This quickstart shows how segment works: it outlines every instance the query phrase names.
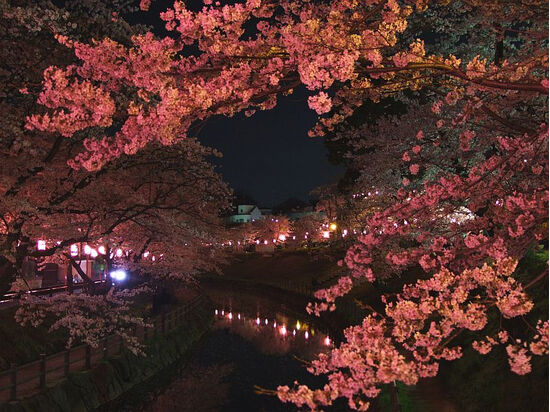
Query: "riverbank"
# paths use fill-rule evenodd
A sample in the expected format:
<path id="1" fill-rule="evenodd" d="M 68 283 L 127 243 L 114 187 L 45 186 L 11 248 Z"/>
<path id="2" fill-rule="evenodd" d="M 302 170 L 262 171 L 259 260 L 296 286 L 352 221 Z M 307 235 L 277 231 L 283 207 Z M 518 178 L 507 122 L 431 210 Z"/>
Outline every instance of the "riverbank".
<path id="1" fill-rule="evenodd" d="M 25 399 L 0 406 L 0 412 L 86 412 L 100 409 L 107 410 L 113 410 L 114 405 L 141 385 L 147 382 L 184 357 L 191 346 L 200 339 L 209 328 L 212 321 L 212 308 L 208 301 L 202 300 L 186 317 L 178 327 L 164 335 L 160 334 L 148 340 L 145 351 L 147 356 L 137 356 L 125 350 L 119 356 L 106 359 L 90 370 L 70 373 L 67 379 L 57 382 L 40 393 Z"/>

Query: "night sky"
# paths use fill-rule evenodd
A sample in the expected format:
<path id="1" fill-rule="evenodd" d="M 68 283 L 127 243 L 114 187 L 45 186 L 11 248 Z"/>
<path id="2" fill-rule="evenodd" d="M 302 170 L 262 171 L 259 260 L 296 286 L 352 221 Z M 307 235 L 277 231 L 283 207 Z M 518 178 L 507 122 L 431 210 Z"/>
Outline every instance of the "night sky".
<path id="1" fill-rule="evenodd" d="M 219 165 L 219 170 L 231 187 L 246 192 L 262 206 L 273 206 L 291 197 L 307 200 L 309 192 L 317 186 L 335 181 L 343 174 L 343 169 L 330 164 L 327 159 L 327 152 L 323 144 L 322 138 L 309 138 L 307 132 L 315 124 L 316 114 L 307 107 L 307 95 L 305 90 L 297 90 L 293 95 L 279 98 L 279 104 L 271 111 L 257 111 L 252 117 L 248 118 L 241 114 L 231 118 L 220 117 L 209 120 L 199 135 L 199 140 L 205 145 L 219 149 L 225 156 L 221 159 L 215 159 L 214 163 Z"/>

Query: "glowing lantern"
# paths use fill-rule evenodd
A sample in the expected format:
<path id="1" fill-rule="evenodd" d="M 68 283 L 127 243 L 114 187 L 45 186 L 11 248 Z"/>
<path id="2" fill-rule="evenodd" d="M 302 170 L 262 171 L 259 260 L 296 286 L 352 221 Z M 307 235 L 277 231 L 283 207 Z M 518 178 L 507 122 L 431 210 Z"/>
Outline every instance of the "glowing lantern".
<path id="1" fill-rule="evenodd" d="M 103 246 L 99 246 L 98 249 L 97 249 L 100 254 L 105 255 L 106 253 L 106 248 Z"/>
<path id="2" fill-rule="evenodd" d="M 120 258 L 121 256 L 122 258 L 123 253 L 122 249 L 118 248 L 116 251 L 116 256 Z"/>
<path id="3" fill-rule="evenodd" d="M 90 246 L 88 245 L 84 245 L 84 254 L 89 255 L 91 254 L 91 250 L 92 250 Z"/>
<path id="4" fill-rule="evenodd" d="M 297 335 L 296 334 L 296 330 L 293 330 L 293 336 Z"/>
<path id="5" fill-rule="evenodd" d="M 306 341 L 309 337 L 309 335 L 308 331 L 306 331 L 304 336 L 305 336 Z"/>
<path id="6" fill-rule="evenodd" d="M 286 241 L 286 236 L 282 234 L 280 234 L 278 238 L 279 238 L 279 240 L 283 242 Z"/>
<path id="7" fill-rule="evenodd" d="M 331 342 L 329 337 L 327 336 L 324 340 L 324 344 L 327 346 L 329 346 Z"/>
<path id="8" fill-rule="evenodd" d="M 258 318 L 260 317 L 256 318 L 256 324 L 259 325 L 260 325 L 260 318 Z"/>
<path id="9" fill-rule="evenodd" d="M 228 317 L 231 321 L 233 318 L 233 316 L 231 312 L 228 314 Z"/>
<path id="10" fill-rule="evenodd" d="M 281 335 L 286 336 L 287 332 L 287 330 L 285 326 L 283 325 L 280 330 Z"/>
<path id="11" fill-rule="evenodd" d="M 90 254 L 90 255 L 92 258 L 96 258 L 98 255 L 98 253 L 96 249 L 91 249 Z"/>
<path id="12" fill-rule="evenodd" d="M 44 240 L 38 240 L 37 243 L 37 250 L 46 250 L 46 241 Z"/>
<path id="13" fill-rule="evenodd" d="M 240 321 L 241 317 L 240 312 L 237 316 Z"/>
<path id="14" fill-rule="evenodd" d="M 328 231 L 323 231 L 323 238 L 330 238 L 330 232 Z"/>
<path id="15" fill-rule="evenodd" d="M 300 322 L 298 320 L 296 324 L 296 329 L 299 330 L 300 330 L 301 326 Z"/>
<path id="16" fill-rule="evenodd" d="M 78 254 L 78 245 L 76 244 L 74 244 L 70 246 L 70 252 L 71 256 L 77 256 Z"/>
<path id="17" fill-rule="evenodd" d="M 147 251 L 143 253 L 143 257 L 146 258 L 149 256 L 150 252 L 148 251 Z"/>
<path id="18" fill-rule="evenodd" d="M 269 324 L 268 323 L 268 319 L 265 319 L 265 325 Z"/>
<path id="19" fill-rule="evenodd" d="M 266 240 L 264 240 L 264 244 L 267 245 L 268 243 L 268 241 Z"/>
<path id="20" fill-rule="evenodd" d="M 331 223 L 329 227 L 330 230 L 333 231 L 337 229 L 337 224 L 335 223 Z"/>
<path id="21" fill-rule="evenodd" d="M 221 315 L 224 315 L 225 313 L 223 309 L 221 312 Z"/>
<path id="22" fill-rule="evenodd" d="M 216 308 L 215 313 L 215 315 L 218 315 L 218 311 Z"/>

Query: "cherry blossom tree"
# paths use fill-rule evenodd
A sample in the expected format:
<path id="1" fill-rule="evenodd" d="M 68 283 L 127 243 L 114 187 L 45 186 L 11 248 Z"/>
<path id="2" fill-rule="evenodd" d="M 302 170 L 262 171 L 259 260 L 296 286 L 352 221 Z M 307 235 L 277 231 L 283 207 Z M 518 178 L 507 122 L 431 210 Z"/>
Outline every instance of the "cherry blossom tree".
<path id="1" fill-rule="evenodd" d="M 98 0 L 71 2 L 58 6 L 47 0 L 30 3 L 14 1 L 7 1 L 0 3 L 0 43 L 0 78 L 0 104 L 3 115 L 0 121 L 0 191 L 3 196 L 0 216 L 0 265 L 3 269 L 0 278 L 2 294 L 8 289 L 21 265 L 22 253 L 17 258 L 14 247 L 21 242 L 21 211 L 32 206 L 32 196 L 39 196 L 52 188 L 50 178 L 58 173 L 60 165 L 66 169 L 65 161 L 59 158 L 59 151 L 75 150 L 75 140 L 62 148 L 62 140 L 57 136 L 35 133 L 24 128 L 25 116 L 36 110 L 36 93 L 39 89 L 44 68 L 56 64 L 71 64 L 75 59 L 74 55 L 58 44 L 53 37 L 53 33 L 62 33 L 88 42 L 95 36 L 112 36 L 122 41 L 137 33 L 146 31 L 142 26 L 130 26 L 118 18 L 114 8 L 120 12 L 129 12 L 132 8 L 117 0 L 113 2 Z M 46 185 L 35 185 L 39 175 Z M 43 172 L 54 163 L 49 174 Z M 29 182 L 34 185 L 34 191 L 30 190 Z"/>
<path id="2" fill-rule="evenodd" d="M 320 215 L 316 214 L 309 214 L 299 218 L 295 221 L 291 222 L 291 232 L 293 236 L 295 236 L 297 241 L 306 242 L 317 242 L 323 240 L 323 225 L 328 224 L 327 220 Z"/>
<path id="3" fill-rule="evenodd" d="M 140 31 L 121 22 L 102 2 L 80 3 L 62 10 L 47 2 L 39 2 L 27 8 L 3 4 L 2 29 L 12 26 L 2 37 L 2 64 L 6 66 L 3 75 L 1 102 L 4 116 L 0 121 L 0 269 L 1 293 L 5 293 L 22 269 L 24 260 L 34 260 L 40 265 L 51 262 L 75 267 L 87 285 L 86 290 L 77 295 L 71 293 L 72 280 L 68 277 L 69 291 L 50 297 L 27 296 L 22 302 L 15 318 L 22 324 L 36 324 L 52 320 L 51 329 L 66 328 L 69 333 L 69 346 L 77 339 L 96 346 L 104 335 L 117 332 L 132 350 L 140 351 L 138 341 L 132 337 L 133 326 L 143 323 L 130 303 L 139 288 L 131 292 L 110 288 L 107 293 L 94 289 L 92 281 L 80 267 L 70 247 L 86 243 L 107 263 L 107 269 L 118 266 L 146 276 L 153 282 L 163 279 L 188 280 L 205 271 L 217 270 L 224 253 L 214 245 L 222 229 L 217 213 L 228 205 L 230 191 L 205 158 L 220 155 L 190 138 L 171 146 L 151 145 L 134 156 L 121 156 L 98 171 L 74 170 L 68 164 L 76 151 L 85 150 L 83 139 L 76 136 L 72 139 L 24 129 L 25 114 L 35 110 L 36 90 L 43 74 L 38 70 L 49 65 L 70 63 L 74 58 L 65 48 L 43 33 L 51 30 L 88 41 L 93 31 L 123 39 Z M 84 19 L 90 7 L 102 11 L 89 20 Z M 26 50 L 20 55 L 12 53 L 16 49 Z M 37 247 L 38 238 L 43 244 Z"/>
<path id="4" fill-rule="evenodd" d="M 430 109 L 417 109 L 433 118 L 430 123 L 415 126 L 411 113 L 396 135 L 388 136 L 389 122 L 379 124 L 385 138 L 400 140 L 389 152 L 404 150 L 389 166 L 393 173 L 394 200 L 364 222 L 365 232 L 343 260 L 351 273 L 315 295 L 320 300 L 309 307 L 314 313 L 333 307 L 336 298 L 349 292 L 356 281 L 375 281 L 419 267 L 427 277 L 403 286 L 402 294 L 384 297 L 384 313 L 368 315 L 362 323 L 345 331 L 346 341 L 311 366 L 314 373 L 327 374 L 329 383 L 316 391 L 303 386 L 279 388 L 279 398 L 315 409 L 343 396 L 352 408 L 366 410 L 382 383 L 399 381 L 412 385 L 420 378 L 436 375 L 440 361 L 461 357 L 461 347 L 452 341 L 462 330 L 483 335 L 489 311 L 508 319 L 526 316 L 534 306 L 528 294 L 548 273 L 534 273 L 525 285 L 515 279 L 516 263 L 536 244 L 548 239 L 548 100 L 547 2 L 537 1 L 459 1 L 461 11 L 449 2 L 388 0 L 323 2 L 249 0 L 229 5 L 207 4 L 198 11 L 189 10 L 181 0 L 160 15 L 172 37 L 157 38 L 150 32 L 132 37 L 130 45 L 106 37 L 89 43 L 61 33 L 56 39 L 73 51 L 78 61 L 67 66 L 47 68 L 38 101 L 45 109 L 28 117 L 28 129 L 59 134 L 66 140 L 83 139 L 83 148 L 68 163 L 75 170 L 98 171 L 121 156 L 135 154 L 154 142 L 169 146 L 193 134 L 205 119 L 217 115 L 231 116 L 243 110 L 247 115 L 276 106 L 278 94 L 289 94 L 302 84 L 312 93 L 307 104 L 320 116 L 311 136 L 335 132 L 367 99 L 376 102 L 386 97 L 418 96 Z M 504 324 L 498 334 L 480 338 L 473 347 L 484 354 L 495 344 L 505 344 L 512 372 L 529 373 L 531 357 L 548 354 L 548 323 L 541 319 L 531 336 L 513 337 Z M 442 47 L 430 37 L 456 29 L 455 33 L 477 42 L 473 57 L 459 38 L 450 36 Z M 421 23 L 426 10 L 435 28 L 425 36 Z M 390 270 L 375 270 L 381 262 Z"/>
<path id="5" fill-rule="evenodd" d="M 26 201 L 25 208 L 16 209 L 18 197 L 12 198 L 8 212 L 21 227 L 8 226 L 12 246 L 5 256 L 13 256 L 16 263 L 26 258 L 71 265 L 79 269 L 70 247 L 79 241 L 97 249 L 104 248 L 102 258 L 108 262 L 108 267 L 122 267 L 136 274 L 146 274 L 152 284 L 163 279 L 188 281 L 200 273 L 217 270 L 224 257 L 222 250 L 214 245 L 222 231 L 217 211 L 228 205 L 229 193 L 225 185 L 209 164 L 205 163 L 202 156 L 209 151 L 190 139 L 171 148 L 153 146 L 132 157 L 119 159 L 104 167 L 100 173 L 78 172 L 75 180 L 63 175 L 55 177 L 46 173 L 28 182 L 24 187 L 34 193 L 41 187 L 48 187 L 49 191 L 43 196 L 34 196 Z M 35 323 L 47 314 L 57 314 L 58 318 L 52 328 L 67 327 L 72 337 L 79 338 L 88 330 L 84 340 L 90 343 L 98 343 L 97 336 L 105 336 L 124 320 L 139 318 L 131 315 L 129 303 L 125 301 L 134 295 L 111 290 L 106 296 L 95 296 L 93 288 L 75 297 L 70 293 L 57 295 L 52 298 L 35 297 L 24 300 L 18 312 L 18 319 Z M 124 333 L 124 340 L 131 346 L 138 343 L 129 336 L 129 330 L 121 329 L 116 333 Z M 85 324 L 76 323 L 75 312 L 89 321 Z M 45 244 L 44 250 L 36 250 L 36 241 L 39 237 Z M 82 278 L 93 286 L 84 272 L 79 271 Z M 61 164 L 70 172 L 65 159 Z M 36 313 L 43 314 L 36 319 Z"/>
<path id="6" fill-rule="evenodd" d="M 278 242 L 286 240 L 290 232 L 290 223 L 288 218 L 283 215 L 266 215 L 261 219 L 251 223 L 252 226 L 255 230 L 256 235 L 258 239 L 271 241 L 274 240 Z"/>

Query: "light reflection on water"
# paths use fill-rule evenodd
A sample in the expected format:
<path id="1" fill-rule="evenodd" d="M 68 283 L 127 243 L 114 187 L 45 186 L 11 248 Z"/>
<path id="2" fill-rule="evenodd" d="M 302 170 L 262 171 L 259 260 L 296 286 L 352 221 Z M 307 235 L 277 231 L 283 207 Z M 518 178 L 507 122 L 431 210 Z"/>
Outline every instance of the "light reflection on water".
<path id="1" fill-rule="evenodd" d="M 237 308 L 219 308 L 214 310 L 214 329 L 227 329 L 251 342 L 263 353 L 281 355 L 290 354 L 299 356 L 304 359 L 309 360 L 313 359 L 316 354 L 327 351 L 333 345 L 329 335 L 315 328 L 310 322 L 279 313 L 272 315 L 260 313 L 255 314 L 242 312 Z"/>
<path id="2" fill-rule="evenodd" d="M 268 355 L 293 355 L 302 359 L 310 361 L 319 353 L 328 351 L 333 345 L 333 340 L 321 319 L 308 315 L 305 309 L 308 301 L 296 301 L 283 294 L 276 296 L 265 296 L 255 291 L 238 290 L 226 285 L 222 287 L 210 286 L 205 290 L 214 305 L 214 328 L 226 330 L 243 338 L 250 342 L 261 352 Z"/>

